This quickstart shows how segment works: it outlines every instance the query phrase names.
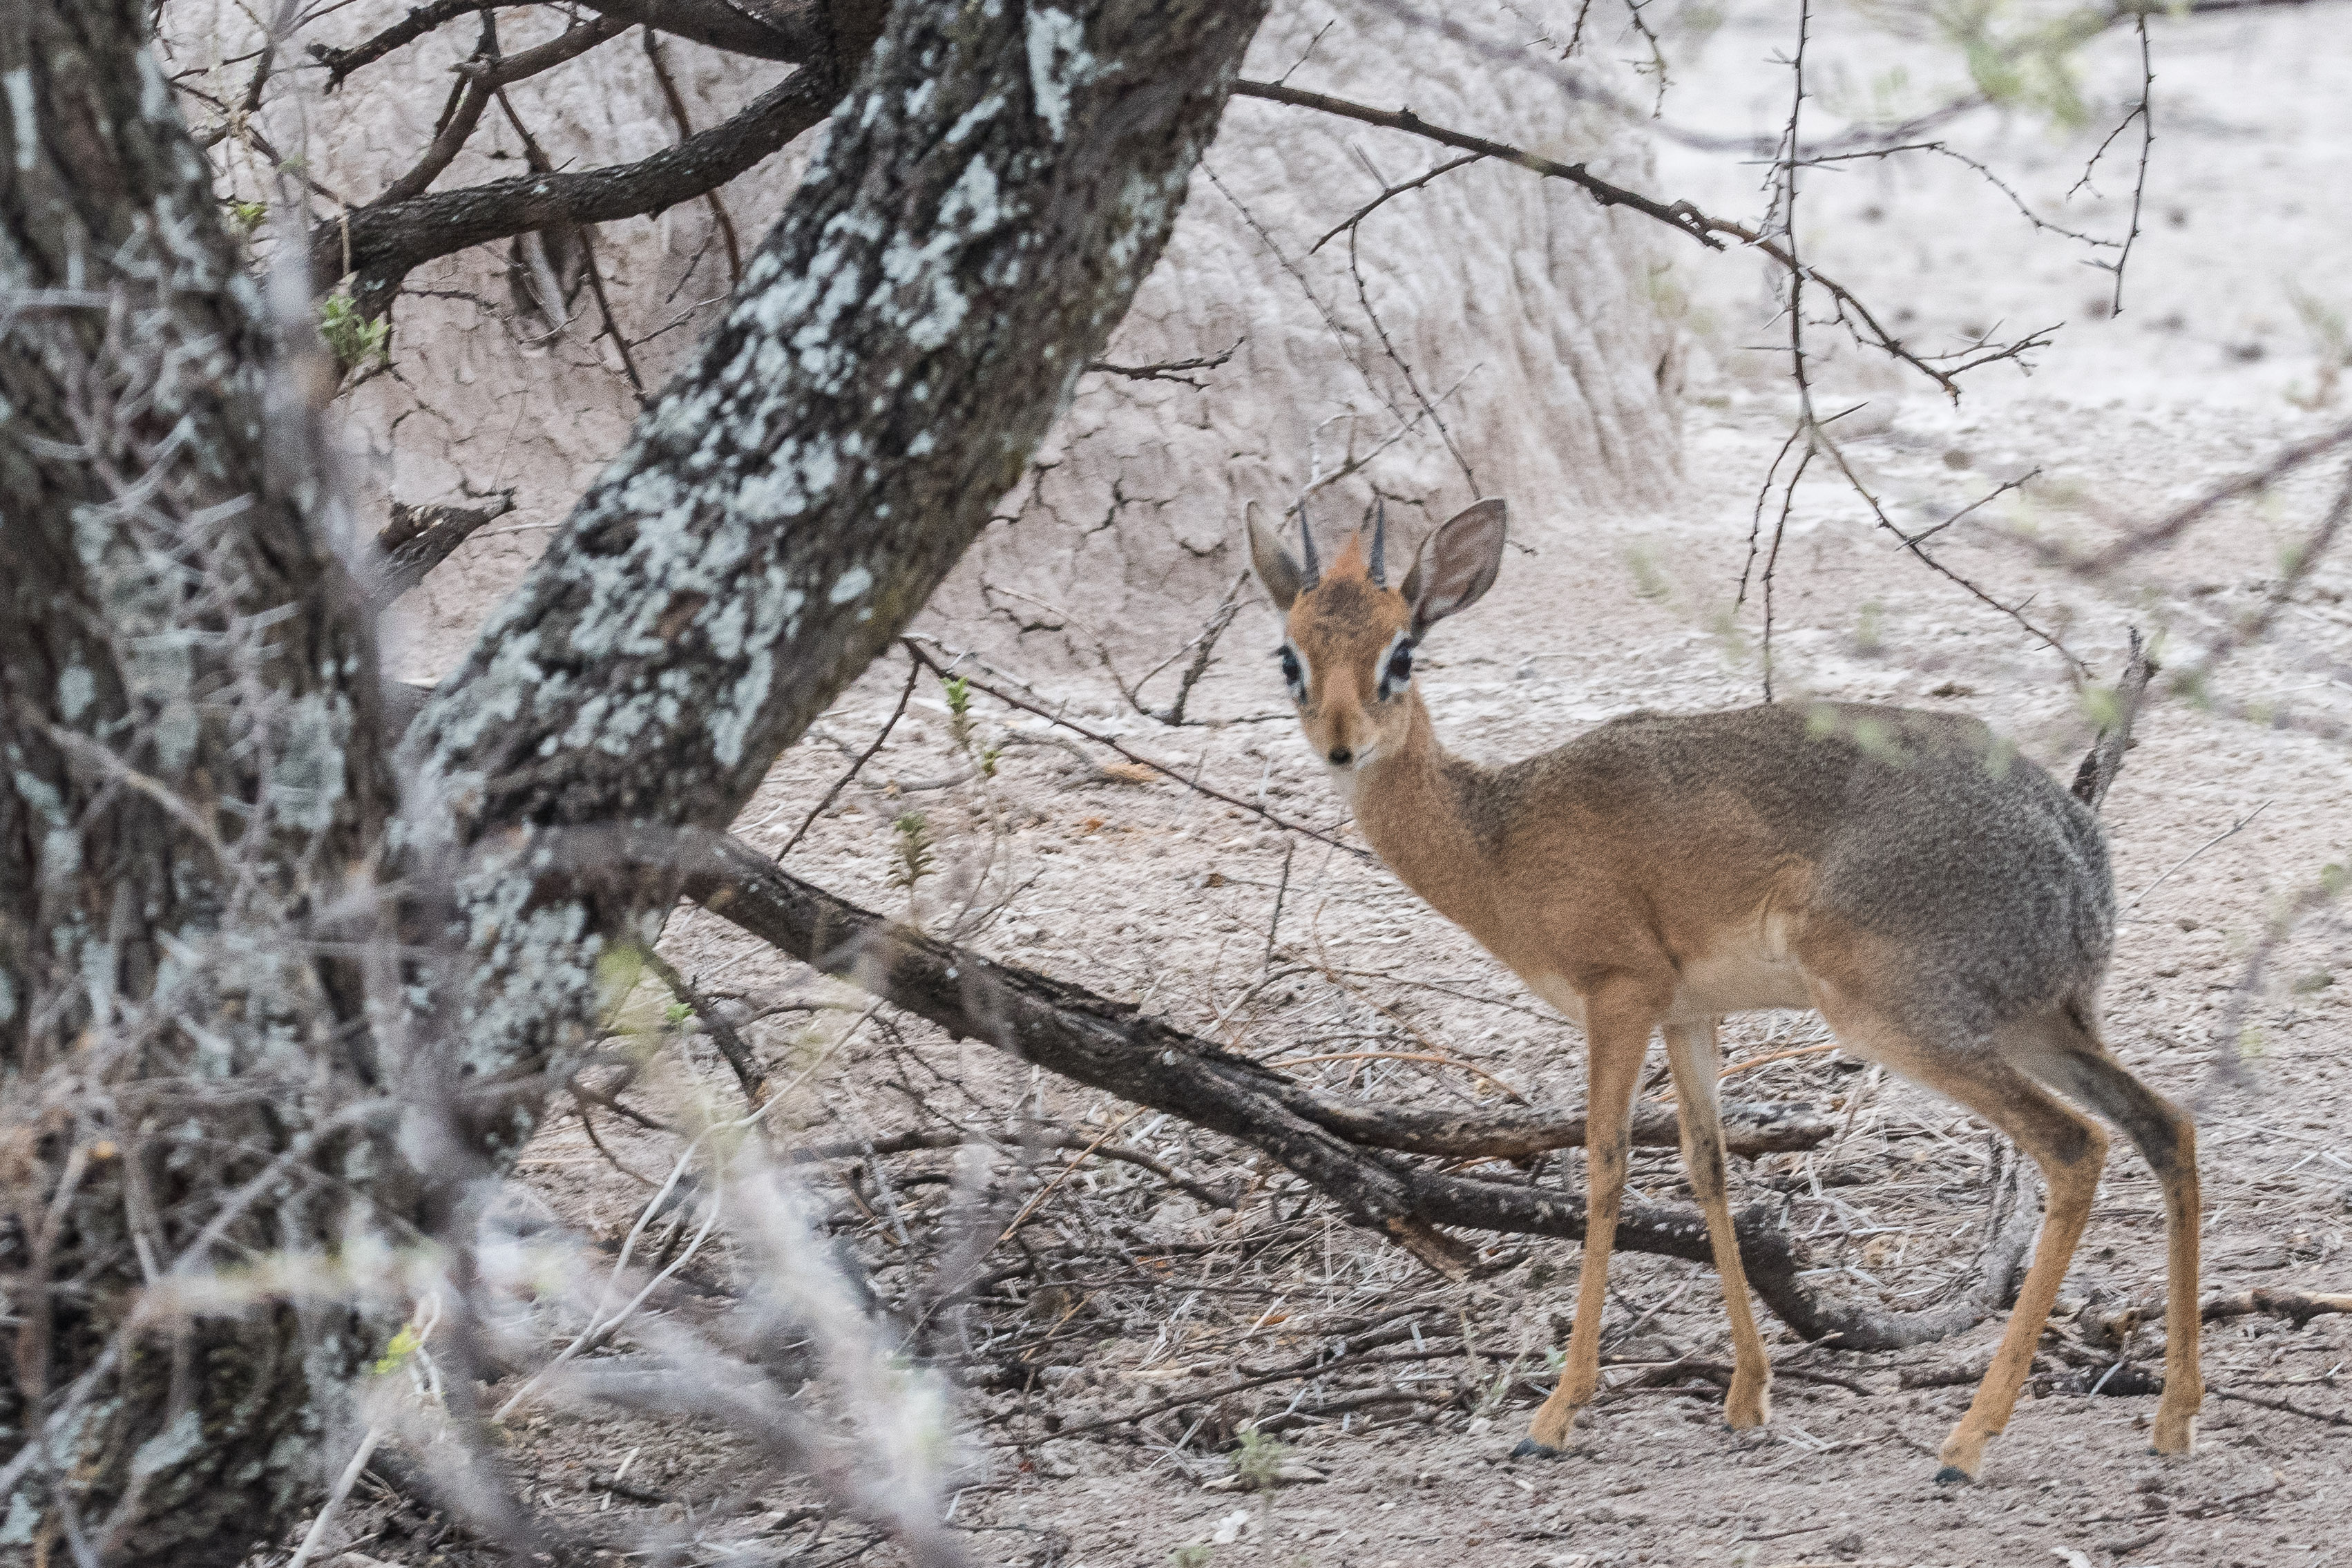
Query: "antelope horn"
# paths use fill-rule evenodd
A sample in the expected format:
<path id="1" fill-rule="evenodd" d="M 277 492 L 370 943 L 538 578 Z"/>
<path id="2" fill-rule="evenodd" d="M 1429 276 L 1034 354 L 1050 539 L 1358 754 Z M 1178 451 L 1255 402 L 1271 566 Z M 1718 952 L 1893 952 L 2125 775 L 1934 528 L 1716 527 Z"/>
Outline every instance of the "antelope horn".
<path id="1" fill-rule="evenodd" d="M 1298 505 L 1305 574 L 1307 584 L 1311 585 L 1320 580 L 1321 569 L 1303 496 Z"/>
<path id="2" fill-rule="evenodd" d="M 1370 579 L 1378 586 L 1385 587 L 1384 557 L 1385 530 L 1385 498 L 1381 496 L 1377 502 L 1374 531 L 1370 561 Z"/>

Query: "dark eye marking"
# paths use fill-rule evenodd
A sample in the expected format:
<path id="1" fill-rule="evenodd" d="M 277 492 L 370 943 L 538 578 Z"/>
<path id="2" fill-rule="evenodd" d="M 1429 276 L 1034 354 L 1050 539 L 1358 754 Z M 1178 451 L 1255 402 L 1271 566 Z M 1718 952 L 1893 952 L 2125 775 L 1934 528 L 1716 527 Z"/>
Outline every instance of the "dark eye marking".
<path id="1" fill-rule="evenodd" d="M 1410 684 L 1413 668 L 1413 643 L 1401 640 L 1394 646 L 1382 663 L 1378 682 L 1378 698 L 1386 702 Z"/>
<path id="2" fill-rule="evenodd" d="M 1293 647 L 1286 644 L 1276 651 L 1285 681 L 1296 701 L 1304 704 L 1307 695 L 1305 670 L 1300 658 Z"/>

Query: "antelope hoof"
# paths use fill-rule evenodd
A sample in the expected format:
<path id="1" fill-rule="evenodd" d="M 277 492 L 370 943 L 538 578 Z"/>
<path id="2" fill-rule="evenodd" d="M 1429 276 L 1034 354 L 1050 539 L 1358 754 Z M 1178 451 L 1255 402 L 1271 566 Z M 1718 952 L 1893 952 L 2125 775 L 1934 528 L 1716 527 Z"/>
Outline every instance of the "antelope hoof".
<path id="1" fill-rule="evenodd" d="M 2184 1457 L 2193 1454 L 2195 1447 L 2195 1428 L 2196 1417 L 2194 1410 L 2177 1415 L 2160 1410 L 2155 1424 L 2151 1443 L 2152 1452 L 2168 1457 Z"/>
<path id="2" fill-rule="evenodd" d="M 1973 1482 L 1980 1470 L 1984 1452 L 1991 1433 L 1973 1429 L 1965 1422 L 1948 1436 L 1939 1455 L 1941 1464 L 1935 1479 L 1940 1486 Z"/>
<path id="3" fill-rule="evenodd" d="M 1552 1460 L 1562 1457 L 1562 1449 L 1539 1442 L 1531 1436 L 1522 1439 L 1511 1452 L 1510 1458 L 1514 1459 L 1528 1458 Z"/>
<path id="4" fill-rule="evenodd" d="M 1769 1384 L 1744 1389 L 1736 1377 L 1726 1402 L 1726 1425 L 1733 1430 L 1753 1429 L 1768 1425 L 1771 1417 Z"/>

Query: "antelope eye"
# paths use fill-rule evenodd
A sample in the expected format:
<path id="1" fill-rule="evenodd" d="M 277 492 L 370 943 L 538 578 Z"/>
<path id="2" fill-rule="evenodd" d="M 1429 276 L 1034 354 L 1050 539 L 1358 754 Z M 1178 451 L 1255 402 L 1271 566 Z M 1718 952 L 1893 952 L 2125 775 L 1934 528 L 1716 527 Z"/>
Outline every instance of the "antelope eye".
<path id="1" fill-rule="evenodd" d="M 1381 667 L 1378 685 L 1378 697 L 1383 702 L 1391 700 L 1410 683 L 1412 670 L 1412 646 L 1409 643 L 1400 643 L 1390 653 Z"/>
<path id="2" fill-rule="evenodd" d="M 1306 686 L 1303 668 L 1297 655 L 1291 647 L 1285 646 L 1276 651 L 1285 681 L 1297 700 L 1303 702 L 1306 697 Z"/>

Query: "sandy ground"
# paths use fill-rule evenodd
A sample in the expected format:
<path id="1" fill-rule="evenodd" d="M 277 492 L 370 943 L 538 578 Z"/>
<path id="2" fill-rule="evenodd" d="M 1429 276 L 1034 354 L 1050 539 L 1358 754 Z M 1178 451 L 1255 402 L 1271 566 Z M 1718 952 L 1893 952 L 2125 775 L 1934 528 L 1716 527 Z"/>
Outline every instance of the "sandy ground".
<path id="1" fill-rule="evenodd" d="M 1003 1139 L 995 1200 L 1024 1215 L 975 1310 L 935 1342 L 960 1378 L 953 1519 L 979 1563 L 1407 1568 L 1435 1550 L 1500 1568 L 1646 1563 L 2263 1565 L 2338 1562 L 2352 1505 L 2352 1317 L 2242 1318 L 2210 1327 L 2202 1447 L 2185 1461 L 2147 1453 L 2153 1395 L 2088 1390 L 2117 1352 L 2087 1337 L 2095 1311 L 2150 1297 L 2161 1282 L 2160 1209 L 2144 1164 L 2117 1152 L 2029 1397 L 1975 1487 L 1936 1487 L 1932 1454 L 1969 1394 L 1934 1373 L 1979 1364 L 2000 1325 L 1899 1355 L 1843 1355 L 1767 1329 L 1783 1375 L 1769 1430 L 1730 1434 L 1699 1364 L 1727 1356 L 1713 1277 L 1676 1262 L 1621 1258 L 1608 1323 L 1612 1385 L 1561 1461 L 1507 1459 L 1566 1330 L 1572 1246 L 1495 1247 L 1470 1284 L 1443 1282 L 1220 1141 L 1047 1081 L 980 1046 L 833 1010 L 852 997 L 695 911 L 674 921 L 664 951 L 730 1005 L 779 1070 L 825 1058 L 804 1089 L 812 1142 L 957 1127 Z M 2053 630 L 2102 675 L 2118 668 L 2127 626 L 2166 632 L 2176 661 L 2261 599 L 2329 493 L 2317 477 L 2233 510 L 2125 581 L 2088 584 L 2039 569 L 2005 528 L 2096 539 L 2346 416 L 2314 400 L 2319 353 L 2289 290 L 2335 291 L 2352 107 L 2326 78 L 2352 39 L 2352 9 L 2334 5 L 2160 26 L 2158 157 L 2122 317 L 2093 314 L 2105 276 L 1968 189 L 1965 170 L 1822 176 L 1821 264 L 1939 328 L 2072 322 L 2030 381 L 1999 370 L 1960 406 L 1841 362 L 1831 384 L 1869 398 L 1843 425 L 1852 458 L 1906 526 L 1937 521 L 2035 467 L 2037 486 L 1938 537 L 1939 557 Z M 1276 1060 L 1381 1097 L 1581 1099 L 1579 1037 L 1381 869 L 1166 781 L 1108 778 L 983 695 L 971 699 L 972 748 L 999 750 L 993 777 L 974 780 L 941 691 L 927 679 L 886 746 L 786 862 L 811 880 L 896 913 L 911 812 L 937 865 L 912 895 L 924 923 Z M 2157 1087 L 2198 1107 L 2206 1184 L 2209 1295 L 2262 1286 L 2344 1290 L 2352 1278 L 2352 948 L 2342 915 L 2307 920 L 2278 950 L 2242 1042 L 2218 1037 L 2247 957 L 2280 903 L 2352 855 L 2347 747 L 2319 732 L 2352 715 L 2352 557 L 2338 553 L 2218 686 L 2286 716 L 2270 728 L 2159 700 L 2105 812 L 2125 916 L 2106 1004 L 2116 1048 Z M 1419 679 L 1448 744 L 1486 761 L 1525 755 L 1629 708 L 1721 708 L 1759 697 L 1757 605 L 1730 616 L 1759 481 L 1789 428 L 1752 275 L 1697 257 L 1678 261 L 1706 355 L 1691 391 L 1685 495 L 1654 515 L 1591 517 L 1513 497 L 1520 542 L 1489 601 L 1430 640 Z M 2071 768 L 2091 730 L 2056 655 L 1899 552 L 1848 494 L 1808 481 L 1776 575 L 1775 674 L 1781 691 L 1976 712 L 2051 767 Z M 1989 1194 L 1988 1136 L 1949 1105 L 1823 1050 L 1754 1068 L 1739 1093 L 1808 1102 L 1843 1118 L 1832 1145 L 1739 1164 L 1738 1197 L 1775 1193 L 1840 1283 L 1916 1306 L 1966 1268 Z M 812 1513 L 812 1495 L 751 1485 L 743 1455 L 682 1425 L 553 1410 L 516 1428 L 514 1460 L 541 1500 L 591 1525 L 657 1524 L 674 1563 L 893 1561 L 866 1531 Z M 1179 729 L 1138 715 L 1048 637 L 989 651 L 1088 726 L 1223 791 L 1355 842 L 1282 702 L 1267 610 L 1245 607 Z M 919 1281 L 953 1159 L 945 1152 L 834 1163 L 834 1218 L 894 1300 Z M 905 677 L 903 663 L 873 670 L 780 766 L 738 830 L 772 850 L 882 723 Z M 522 1173 L 565 1217 L 607 1241 L 625 1232 L 645 1193 L 562 1119 L 532 1145 Z M 1776 89 L 1741 96 L 1785 28 L 1724 27 L 1675 89 L 1727 131 L 1771 125 Z M 2059 199 L 2104 127 L 2062 137 L 2024 120 L 1951 134 L 2014 170 L 2030 203 Z M 473 1549 L 411 1509 L 376 1500 L 354 1514 L 355 1552 L 392 1563 L 470 1562 Z M 1085 1131 L 1242 1200 L 1213 1208 L 1131 1163 L 1016 1154 L 1024 1116 Z M 654 1112 L 727 1084 L 708 1046 L 689 1037 L 638 1092 Z M 1755 172 L 1668 151 L 1660 181 L 1717 209 L 1739 206 Z M 1222 1489 L 1255 1419 L 1305 1479 L 1257 1496 Z M 1811 1016 L 1755 1015 L 1727 1032 L 1734 1066 L 1823 1039 Z M 658 1177 L 677 1142 L 606 1121 L 599 1130 L 623 1163 Z M 730 1289 L 725 1258 L 688 1268 L 666 1310 L 710 1311 Z M 1341 1347 L 1397 1358 L 1231 1392 L 1228 1386 Z M 2069 220 L 2111 233 L 2129 194 L 2127 169 Z M 2108 121 L 2128 52 L 2099 46 L 2090 79 Z M 1671 1155 L 1641 1156 L 1634 1187 L 1675 1195 Z M 2216 1053 L 2247 1055 L 2248 1086 L 2216 1077 Z M 1479 1071 L 1399 1059 L 1442 1053 Z M 950 648 L 977 633 L 929 626 Z"/>

